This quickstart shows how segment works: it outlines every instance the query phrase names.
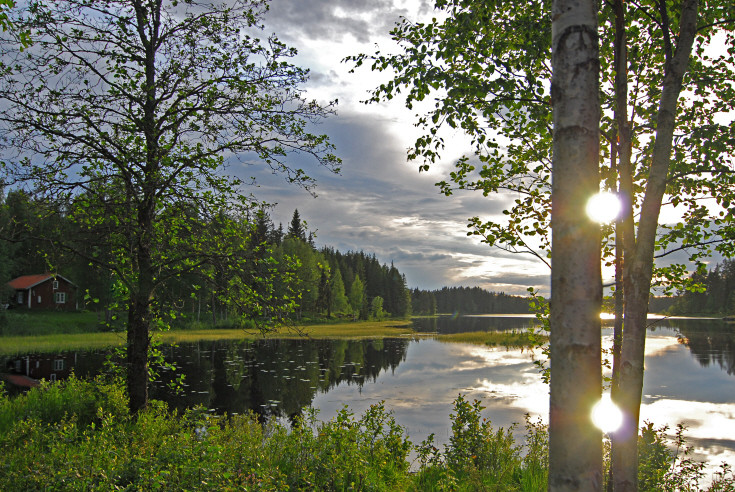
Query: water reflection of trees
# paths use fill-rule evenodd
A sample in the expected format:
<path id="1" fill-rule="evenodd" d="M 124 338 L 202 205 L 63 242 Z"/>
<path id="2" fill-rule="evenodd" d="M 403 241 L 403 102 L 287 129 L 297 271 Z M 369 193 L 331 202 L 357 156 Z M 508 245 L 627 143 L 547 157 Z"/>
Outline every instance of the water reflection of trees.
<path id="1" fill-rule="evenodd" d="M 717 320 L 670 320 L 666 322 L 680 333 L 679 341 L 690 349 L 692 354 L 702 367 L 717 366 L 731 375 L 735 375 L 735 330 L 733 325 Z"/>
<path id="2" fill-rule="evenodd" d="M 340 383 L 362 385 L 369 381 L 374 381 L 383 370 L 393 370 L 405 359 L 408 341 L 403 339 L 384 339 L 380 340 L 268 340 L 245 342 L 220 341 L 195 343 L 166 348 L 166 359 L 179 366 L 175 372 L 165 372 L 151 390 L 151 397 L 168 401 L 171 406 L 181 409 L 198 405 L 213 409 L 219 413 L 242 413 L 250 410 L 262 416 L 272 415 L 293 417 L 310 404 L 318 392 L 325 392 Z M 186 383 L 183 393 L 176 394 L 166 385 L 179 374 L 184 374 Z"/>

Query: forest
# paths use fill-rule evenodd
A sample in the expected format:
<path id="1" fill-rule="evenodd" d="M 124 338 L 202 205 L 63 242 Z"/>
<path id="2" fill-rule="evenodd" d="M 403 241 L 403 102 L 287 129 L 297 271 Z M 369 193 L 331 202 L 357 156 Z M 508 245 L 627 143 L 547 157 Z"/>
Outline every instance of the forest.
<path id="1" fill-rule="evenodd" d="M 411 295 L 404 277 L 395 266 L 381 265 L 376 257 L 362 252 L 342 253 L 328 247 L 317 249 L 314 243 L 314 235 L 308 231 L 297 210 L 285 232 L 282 223 L 275 227 L 264 207 L 244 216 L 231 218 L 246 232 L 246 246 L 238 253 L 246 257 L 245 265 L 250 266 L 249 279 L 253 289 L 263 289 L 262 298 L 278 297 L 291 303 L 289 316 L 298 321 L 304 318 L 349 317 L 361 319 L 403 318 L 411 314 Z M 56 272 L 76 283 L 90 310 L 109 309 L 119 304 L 120 286 L 109 272 L 96 267 L 96 259 L 112 255 L 106 234 L 93 234 L 81 230 L 60 208 L 49 214 L 48 203 L 42 204 L 21 190 L 13 190 L 0 196 L 0 228 L 8 240 L 0 242 L 0 279 L 3 285 L 17 276 L 48 271 Z M 227 289 L 230 281 L 229 272 L 212 257 L 206 269 L 215 273 L 205 274 L 194 270 L 166 279 L 157 290 L 158 308 L 173 317 L 183 315 L 197 321 L 211 321 L 214 325 L 228 320 L 232 306 L 226 302 L 221 291 Z M 207 234 L 227 236 L 226 231 L 217 231 L 225 222 L 211 221 Z M 269 276 L 261 273 L 265 265 L 270 267 Z M 10 297 L 11 292 L 5 291 L 2 298 Z M 252 314 L 269 315 L 265 312 Z"/>
<path id="2" fill-rule="evenodd" d="M 316 247 L 314 237 L 296 209 L 285 231 L 283 224 L 274 225 L 265 206 L 236 219 L 247 232 L 248 263 L 252 266 L 251 279 L 256 287 L 264 278 L 257 275 L 257 262 L 265 260 L 276 268 L 275 285 L 265 286 L 277 294 L 293 299 L 293 312 L 288 316 L 295 321 L 335 318 L 369 319 L 404 318 L 411 315 L 434 315 L 438 313 L 528 313 L 528 300 L 524 297 L 491 292 L 478 287 L 447 287 L 437 290 L 409 289 L 405 277 L 394 264 L 382 264 L 373 252 L 341 252 L 329 246 Z M 77 283 L 86 310 L 113 310 L 118 306 L 121 287 L 109 272 L 96 266 L 95 259 L 111 255 L 106 235 L 81 231 L 61 208 L 50 214 L 48 204 L 42 204 L 21 189 L 0 193 L 0 228 L 7 239 L 0 242 L 0 278 L 4 290 L 1 297 L 10 298 L 6 283 L 17 276 L 48 271 L 56 272 Z M 194 271 L 170 278 L 162 284 L 157 294 L 160 309 L 172 317 L 214 324 L 229 324 L 230 308 L 220 291 L 228 285 L 227 273 L 223 269 L 215 275 L 203 275 Z M 217 261 L 212 261 L 208 269 L 218 269 Z M 214 222 L 209 225 L 215 229 L 218 225 Z"/>

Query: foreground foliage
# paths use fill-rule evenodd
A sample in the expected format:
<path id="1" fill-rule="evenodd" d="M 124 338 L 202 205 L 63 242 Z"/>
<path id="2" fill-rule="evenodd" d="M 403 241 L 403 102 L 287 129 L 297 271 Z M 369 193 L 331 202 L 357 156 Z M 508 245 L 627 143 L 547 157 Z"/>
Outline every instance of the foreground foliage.
<path id="1" fill-rule="evenodd" d="M 16 398 L 0 395 L 0 490 L 426 490 L 480 490 L 527 491 L 546 490 L 548 435 L 544 424 L 527 420 L 523 440 L 516 440 L 513 429 L 497 429 L 481 416 L 482 405 L 457 397 L 452 415 L 452 432 L 443 450 L 435 445 L 433 435 L 416 447 L 381 402 L 372 406 L 358 418 L 345 407 L 329 422 L 319 422 L 313 410 L 306 411 L 291 428 L 275 422 L 261 423 L 251 416 L 216 417 L 198 408 L 177 416 L 158 401 L 136 417 L 131 417 L 122 385 L 72 378 L 62 384 L 46 385 Z M 707 490 L 699 486 L 704 475 L 701 464 L 677 458 L 668 448 L 663 429 L 656 429 L 644 426 L 641 441 L 641 490 Z M 715 477 L 710 490 L 735 490 L 735 478 L 726 466 Z M 680 429 L 675 444 L 683 446 Z"/>

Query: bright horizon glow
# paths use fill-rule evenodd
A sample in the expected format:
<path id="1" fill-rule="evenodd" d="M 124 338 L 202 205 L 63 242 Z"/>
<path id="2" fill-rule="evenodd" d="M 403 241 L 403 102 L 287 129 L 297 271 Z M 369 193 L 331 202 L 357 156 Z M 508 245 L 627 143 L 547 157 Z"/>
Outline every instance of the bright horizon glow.
<path id="1" fill-rule="evenodd" d="M 592 196 L 588 201 L 586 207 L 586 214 L 594 221 L 600 223 L 609 223 L 616 219 L 620 213 L 622 207 L 618 196 L 614 193 L 603 191 Z"/>
<path id="2" fill-rule="evenodd" d="M 611 397 L 609 393 L 605 393 L 599 402 L 594 405 L 591 416 L 594 425 L 606 433 L 614 432 L 621 426 L 623 419 L 622 411 L 612 402 Z"/>

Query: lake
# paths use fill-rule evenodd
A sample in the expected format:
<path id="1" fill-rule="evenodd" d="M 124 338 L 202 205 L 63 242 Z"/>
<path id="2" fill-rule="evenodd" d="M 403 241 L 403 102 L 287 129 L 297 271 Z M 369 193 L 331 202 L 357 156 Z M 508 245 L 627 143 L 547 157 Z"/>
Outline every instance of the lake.
<path id="1" fill-rule="evenodd" d="M 541 356 L 528 351 L 441 342 L 433 339 L 389 338 L 374 340 L 264 340 L 252 342 L 210 341 L 162 347 L 167 360 L 177 365 L 177 371 L 161 370 L 150 397 L 166 400 L 177 409 L 200 405 L 219 413 L 243 413 L 251 410 L 262 416 L 292 419 L 306 406 L 314 406 L 322 419 L 330 419 L 345 405 L 360 415 L 371 403 L 383 400 L 416 444 L 434 432 L 438 442 L 447 442 L 451 429 L 449 417 L 454 399 L 461 393 L 469 399 L 480 399 L 485 407 L 484 414 L 496 426 L 507 427 L 515 423 L 523 423 L 525 414 L 545 420 L 548 409 L 548 386 L 543 383 L 533 359 Z M 725 461 L 735 466 L 735 325 L 715 320 L 679 319 L 652 319 L 648 334 L 641 420 L 674 427 L 681 422 L 688 427 L 686 434 L 697 458 L 714 465 Z M 445 333 L 479 330 L 518 330 L 533 325 L 533 316 L 481 316 L 416 319 L 417 331 Z M 59 379 L 73 367 L 77 375 L 86 376 L 99 372 L 106 354 L 98 352 L 78 352 L 71 354 L 44 354 L 0 359 L 4 367 L 57 368 Z M 182 393 L 177 394 L 166 385 L 181 373 L 186 377 Z M 603 344 L 611 345 L 612 329 L 603 327 Z"/>

